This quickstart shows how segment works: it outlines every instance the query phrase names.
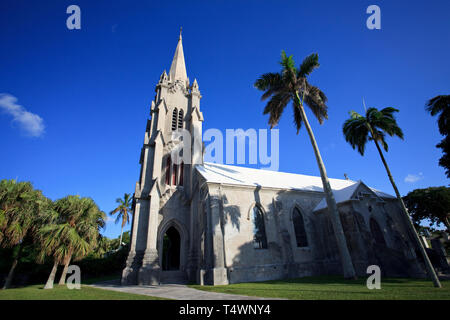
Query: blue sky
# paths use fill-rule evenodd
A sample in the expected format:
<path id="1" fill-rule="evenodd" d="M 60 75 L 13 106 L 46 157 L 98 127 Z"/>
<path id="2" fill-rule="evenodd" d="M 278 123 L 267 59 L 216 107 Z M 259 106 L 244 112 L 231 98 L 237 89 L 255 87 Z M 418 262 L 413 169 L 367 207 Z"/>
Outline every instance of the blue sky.
<path id="1" fill-rule="evenodd" d="M 178 38 L 179 27 L 183 25 L 183 42 L 188 75 L 192 81 L 196 77 L 203 96 L 201 107 L 205 118 L 204 129 L 217 128 L 224 132 L 228 128 L 267 128 L 267 117 L 262 114 L 264 103 L 260 101 L 260 93 L 251 85 L 260 74 L 279 70 L 278 62 L 282 48 L 299 62 L 312 52 L 318 52 L 321 65 L 309 79 L 328 95 L 329 119 L 322 126 L 308 113 L 330 178 L 342 178 L 345 172 L 354 180 L 362 179 L 366 184 L 389 193 L 393 191 L 374 146 L 369 145 L 364 158 L 350 148 L 342 136 L 342 125 L 351 109 L 363 112 L 362 97 L 368 106 L 380 108 L 391 106 L 400 109 L 397 119 L 405 134 L 405 140 L 388 139 L 390 149 L 386 157 L 402 195 L 416 188 L 450 184 L 438 162 L 441 152 L 434 147 L 440 140 L 436 122 L 423 108 L 426 100 L 440 94 L 450 94 L 450 21 L 448 17 L 450 2 L 446 1 L 139 1 L 70 0 L 39 1 L 1 0 L 0 5 L 0 93 L 16 97 L 15 105 L 22 105 L 15 112 L 0 110 L 0 178 L 28 180 L 53 200 L 71 194 L 91 197 L 108 213 L 115 206 L 115 199 L 127 192 L 132 193 L 139 174 L 138 160 L 155 85 L 164 69 L 169 69 Z M 305 130 L 296 136 L 290 107 L 280 121 L 280 171 L 318 175 L 318 168 Z M 68 30 L 66 9 L 71 3 L 81 7 L 81 30 Z M 371 3 L 381 7 L 381 30 L 368 30 L 366 9 Z M 109 237 L 119 236 L 120 226 L 109 221 L 104 232 Z"/>

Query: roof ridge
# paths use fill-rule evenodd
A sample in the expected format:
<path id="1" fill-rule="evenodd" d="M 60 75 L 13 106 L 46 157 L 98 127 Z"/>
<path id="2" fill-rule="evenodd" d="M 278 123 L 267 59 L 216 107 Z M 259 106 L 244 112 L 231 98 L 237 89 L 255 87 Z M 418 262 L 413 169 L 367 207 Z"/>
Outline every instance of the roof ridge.
<path id="1" fill-rule="evenodd" d="M 259 170 L 263 170 L 267 172 L 272 172 L 280 174 L 296 175 L 301 176 L 308 177 L 321 178 L 320 176 L 303 174 L 301 173 L 297 173 L 281 171 L 267 170 L 263 168 L 254 168 L 242 166 L 225 164 L 222 164 L 210 162 L 204 162 L 204 165 L 222 166 L 227 167 L 234 167 L 247 170 L 253 170 L 257 171 Z M 332 178 L 328 177 L 328 179 L 334 180 L 336 181 L 351 182 L 355 183 L 362 182 L 361 180 L 355 181 L 356 180 L 346 179 Z"/>

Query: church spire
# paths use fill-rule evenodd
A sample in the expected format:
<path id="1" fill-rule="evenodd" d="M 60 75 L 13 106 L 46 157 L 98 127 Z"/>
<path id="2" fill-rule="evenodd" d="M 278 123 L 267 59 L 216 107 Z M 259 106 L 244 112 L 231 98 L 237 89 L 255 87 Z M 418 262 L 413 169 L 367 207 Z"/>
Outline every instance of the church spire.
<path id="1" fill-rule="evenodd" d="M 183 49 L 182 42 L 182 38 L 181 31 L 182 33 L 182 28 L 180 28 L 180 33 L 178 42 L 174 56 L 169 73 L 170 80 L 173 81 L 178 79 L 183 80 L 187 80 L 187 76 L 185 62 Z"/>

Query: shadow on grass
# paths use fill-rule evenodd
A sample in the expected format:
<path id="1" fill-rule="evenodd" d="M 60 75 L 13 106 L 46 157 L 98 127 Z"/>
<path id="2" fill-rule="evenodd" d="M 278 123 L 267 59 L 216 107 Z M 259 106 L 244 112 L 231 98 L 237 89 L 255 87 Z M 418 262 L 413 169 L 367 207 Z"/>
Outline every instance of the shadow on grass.
<path id="1" fill-rule="evenodd" d="M 278 284 L 282 285 L 289 284 L 312 284 L 335 285 L 366 285 L 367 277 L 361 277 L 355 280 L 353 279 L 345 279 L 340 276 L 321 276 L 319 277 L 309 277 L 299 278 L 280 280 L 273 280 L 261 282 L 251 282 L 251 284 L 258 284 L 262 283 L 271 284 Z M 383 278 L 382 276 L 381 281 L 386 284 L 402 284 L 409 283 L 412 281 L 422 282 L 426 282 L 430 280 L 419 278 Z"/>
<path id="2" fill-rule="evenodd" d="M 121 276 L 120 274 L 112 274 L 114 275 L 109 275 L 105 276 L 83 279 L 81 283 L 84 284 L 88 285 L 101 282 L 113 280 L 120 280 Z"/>
<path id="3" fill-rule="evenodd" d="M 324 293 L 330 293 L 330 294 L 334 293 L 343 292 L 338 289 L 334 290 L 312 289 L 308 289 L 300 288 L 302 289 L 295 288 L 291 289 L 283 288 L 278 289 L 270 288 L 270 292 L 273 293 L 279 292 L 281 293 L 290 292 L 298 294 L 300 292 L 306 292 L 319 293 L 317 294 Z M 366 290 L 368 289 L 364 287 L 359 291 L 344 291 L 345 294 L 363 294 L 368 295 L 373 293 L 371 292 Z M 229 293 L 238 294 L 242 294 L 240 289 L 230 289 L 228 290 L 224 290 L 224 292 Z M 254 292 L 266 292 L 269 290 L 266 288 L 252 288 L 250 289 Z M 257 296 L 259 296 L 258 293 Z"/>

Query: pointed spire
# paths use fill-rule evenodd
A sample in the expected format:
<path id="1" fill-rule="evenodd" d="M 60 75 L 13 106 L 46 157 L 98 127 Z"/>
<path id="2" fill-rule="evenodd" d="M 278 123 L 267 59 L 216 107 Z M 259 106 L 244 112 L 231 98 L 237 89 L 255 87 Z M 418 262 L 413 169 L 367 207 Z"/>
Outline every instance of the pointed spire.
<path id="1" fill-rule="evenodd" d="M 160 78 L 159 83 L 162 83 L 168 80 L 168 76 L 166 72 L 166 70 L 163 70 L 165 71 L 161 74 Z"/>
<path id="2" fill-rule="evenodd" d="M 169 73 L 170 80 L 172 81 L 180 79 L 181 80 L 186 80 L 187 78 L 186 68 L 182 43 L 182 28 L 180 28 L 180 33 L 178 42 L 174 56 Z"/>
<path id="3" fill-rule="evenodd" d="M 200 95 L 200 93 L 198 83 L 196 79 L 194 79 L 194 81 L 191 87 L 191 93 L 195 94 Z"/>

